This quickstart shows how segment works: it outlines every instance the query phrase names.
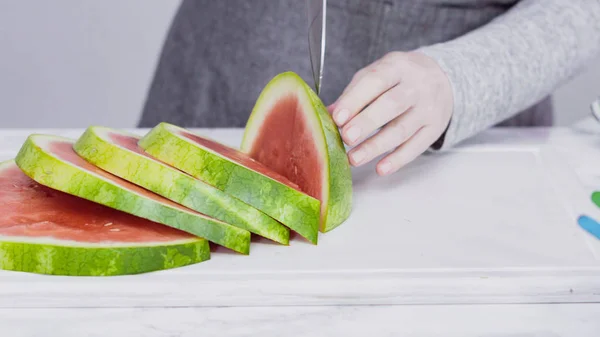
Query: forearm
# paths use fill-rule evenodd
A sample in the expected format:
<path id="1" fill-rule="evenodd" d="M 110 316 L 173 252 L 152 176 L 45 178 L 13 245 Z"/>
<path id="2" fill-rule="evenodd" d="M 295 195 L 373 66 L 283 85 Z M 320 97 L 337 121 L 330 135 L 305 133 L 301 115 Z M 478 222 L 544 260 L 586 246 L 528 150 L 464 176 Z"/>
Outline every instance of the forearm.
<path id="1" fill-rule="evenodd" d="M 441 148 L 447 148 L 519 112 L 536 103 L 578 72 L 589 61 L 600 54 L 600 0 L 523 0 L 507 13 L 482 27 L 457 39 L 423 48 L 419 50 L 435 59 L 449 77 L 454 95 L 453 114 Z"/>

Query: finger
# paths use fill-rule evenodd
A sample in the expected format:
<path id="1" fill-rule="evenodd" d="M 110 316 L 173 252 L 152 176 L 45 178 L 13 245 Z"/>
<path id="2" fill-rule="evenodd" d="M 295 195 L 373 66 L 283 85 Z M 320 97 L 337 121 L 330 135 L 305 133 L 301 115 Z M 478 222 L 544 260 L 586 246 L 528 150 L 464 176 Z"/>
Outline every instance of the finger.
<path id="1" fill-rule="evenodd" d="M 345 143 L 349 145 L 353 145 L 362 140 L 376 130 L 405 112 L 416 103 L 416 92 L 413 88 L 408 88 L 398 85 L 387 91 L 347 123 L 342 130 L 342 137 Z"/>
<path id="2" fill-rule="evenodd" d="M 399 83 L 400 79 L 393 67 L 390 63 L 381 63 L 372 67 L 354 84 L 350 86 L 346 92 L 341 95 L 336 104 L 336 108 L 333 114 L 334 120 L 338 126 L 342 126 L 350 119 L 360 112 L 363 108 L 392 87 Z"/>
<path id="3" fill-rule="evenodd" d="M 421 114 L 416 111 L 409 111 L 393 119 L 378 132 L 351 150 L 349 154 L 351 164 L 355 166 L 359 166 L 367 163 L 377 156 L 392 150 L 402 144 L 420 129 L 424 124 Z"/>
<path id="4" fill-rule="evenodd" d="M 326 107 L 327 111 L 331 114 L 333 114 L 333 110 L 334 111 L 336 106 L 336 102 L 333 103 Z"/>
<path id="5" fill-rule="evenodd" d="M 351 81 L 344 89 L 340 97 L 345 94 L 350 90 L 354 88 L 358 82 L 364 78 L 373 68 L 375 66 L 381 61 L 377 60 L 375 61 L 356 72 Z M 339 97 L 338 100 L 339 102 Z"/>
<path id="6" fill-rule="evenodd" d="M 366 75 L 371 67 L 372 66 L 368 66 L 358 71 L 352 78 L 349 84 L 345 87 L 337 101 L 338 103 L 340 98 L 344 95 L 350 90 L 355 87 L 358 82 L 363 79 L 365 75 Z"/>
<path id="7" fill-rule="evenodd" d="M 337 99 L 333 103 L 328 106 L 328 110 L 332 115 L 341 97 L 350 90 L 367 74 L 369 70 L 376 62 L 374 62 L 356 72 L 352 78 L 349 84 L 345 87 L 343 91 Z"/>
<path id="8" fill-rule="evenodd" d="M 395 172 L 412 161 L 427 150 L 429 146 L 431 146 L 438 136 L 436 132 L 436 128 L 430 125 L 427 125 L 414 134 L 413 136 L 384 158 L 378 163 L 376 169 L 379 175 L 388 175 Z"/>

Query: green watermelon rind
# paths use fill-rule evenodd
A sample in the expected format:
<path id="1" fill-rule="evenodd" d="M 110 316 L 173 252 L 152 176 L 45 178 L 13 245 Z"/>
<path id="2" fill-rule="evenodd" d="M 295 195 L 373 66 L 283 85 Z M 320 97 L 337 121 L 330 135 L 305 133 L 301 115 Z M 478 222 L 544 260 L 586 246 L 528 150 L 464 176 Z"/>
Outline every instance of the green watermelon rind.
<path id="1" fill-rule="evenodd" d="M 120 134 L 131 137 L 140 138 L 125 132 L 103 127 L 93 126 L 88 128 L 76 142 L 74 148 L 78 155 L 95 166 L 184 206 L 269 239 L 285 245 L 289 245 L 289 229 L 270 217 L 240 200 L 175 168 L 120 146 L 108 139 L 108 133 Z"/>
<path id="2" fill-rule="evenodd" d="M 250 232 L 215 219 L 196 213 L 191 210 L 176 208 L 116 185 L 100 176 L 58 158 L 40 145 L 45 141 L 64 141 L 74 144 L 74 140 L 57 136 L 39 135 L 34 134 L 29 136 L 20 149 L 15 161 L 21 170 L 32 179 L 41 184 L 54 189 L 146 219 L 181 230 L 206 239 L 245 255 L 249 254 L 250 246 Z"/>
<path id="3" fill-rule="evenodd" d="M 52 275 L 73 276 L 109 276 L 130 275 L 177 268 L 210 260 L 210 247 L 208 241 L 202 238 L 193 241 L 173 243 L 156 243 L 146 246 L 127 246 L 86 247 L 63 245 L 58 241 L 54 244 L 43 244 L 31 242 L 19 242 L 3 241 L 3 237 L 0 237 L 0 269 L 13 271 Z"/>
<path id="4" fill-rule="evenodd" d="M 328 232 L 342 224 L 344 221 L 348 219 L 352 211 L 353 199 L 353 192 L 352 173 L 348 157 L 341 136 L 337 127 L 322 101 L 308 85 L 304 83 L 306 89 L 309 94 L 318 113 L 318 116 L 322 124 L 327 146 L 327 150 L 329 157 L 329 198 L 325 220 L 321 228 L 321 232 Z"/>
<path id="5" fill-rule="evenodd" d="M 208 241 L 202 238 L 180 239 L 166 242 L 113 243 L 109 244 L 78 242 L 31 237 L 18 237 L 0 236 L 0 269 L 12 271 L 51 275 L 72 276 L 111 276 L 130 275 L 177 268 L 210 260 L 210 247 Z M 11 160 L 0 163 L 0 170 L 7 165 L 13 165 L 15 161 Z"/>
<path id="6" fill-rule="evenodd" d="M 299 234 L 313 244 L 318 244 L 318 233 L 320 202 L 316 199 L 291 187 L 237 163 L 176 133 L 185 132 L 195 134 L 190 131 L 162 121 L 137 142 L 145 152 L 156 158 L 189 174 L 239 199 L 263 212 Z"/>
<path id="7" fill-rule="evenodd" d="M 324 180 L 327 190 L 323 191 L 322 214 L 320 225 L 320 232 L 328 232 L 342 224 L 351 215 L 353 200 L 353 192 L 351 168 L 341 136 L 337 127 L 322 101 L 304 80 L 294 72 L 289 71 L 277 75 L 267 84 L 259 96 L 248 120 L 242 142 L 241 151 L 247 153 L 251 152 L 253 142 L 261 127 L 261 120 L 270 107 L 269 101 L 273 101 L 272 92 L 280 88 L 281 83 L 289 82 L 299 95 L 299 99 L 305 101 L 310 100 L 311 111 L 305 111 L 312 124 L 319 127 L 310 131 L 316 136 L 315 142 L 325 156 L 322 158 L 326 172 Z"/>

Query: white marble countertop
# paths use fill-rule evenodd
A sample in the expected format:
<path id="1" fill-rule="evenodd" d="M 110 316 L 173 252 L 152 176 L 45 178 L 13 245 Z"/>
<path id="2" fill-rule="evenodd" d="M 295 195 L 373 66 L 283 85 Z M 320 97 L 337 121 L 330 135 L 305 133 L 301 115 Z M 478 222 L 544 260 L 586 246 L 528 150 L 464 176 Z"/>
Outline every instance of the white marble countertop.
<path id="1" fill-rule="evenodd" d="M 0 335 L 10 337 L 140 337 L 259 336 L 330 337 L 334 336 L 357 337 L 373 336 L 448 337 L 598 337 L 600 330 L 600 304 L 574 304 L 508 305 L 461 305 L 441 306 L 437 305 L 373 306 L 260 307 L 254 308 L 237 307 L 231 308 L 132 308 L 72 309 L 0 309 Z"/>
<path id="2" fill-rule="evenodd" d="M 367 334 L 426 336 L 599 336 L 600 328 L 600 242 L 577 227 L 576 217 L 583 212 L 600 220 L 600 211 L 588 200 L 591 192 L 600 188 L 600 128 L 590 119 L 568 129 L 489 130 L 446 154 L 424 156 L 397 175 L 384 179 L 374 176 L 373 166 L 354 170 L 355 211 L 343 226 L 321 237 L 317 247 L 296 240 L 289 248 L 257 242 L 248 257 L 214 253 L 211 262 L 164 272 L 127 277 L 99 279 L 79 279 L 0 272 L 0 336 L 46 336 L 48 331 L 64 336 L 193 336 L 200 328 L 209 335 L 240 335 L 363 336 Z M 12 158 L 28 133 L 48 133 L 77 137 L 83 130 L 0 130 L 0 160 Z M 235 146 L 240 142 L 241 130 L 200 130 L 205 134 Z"/>

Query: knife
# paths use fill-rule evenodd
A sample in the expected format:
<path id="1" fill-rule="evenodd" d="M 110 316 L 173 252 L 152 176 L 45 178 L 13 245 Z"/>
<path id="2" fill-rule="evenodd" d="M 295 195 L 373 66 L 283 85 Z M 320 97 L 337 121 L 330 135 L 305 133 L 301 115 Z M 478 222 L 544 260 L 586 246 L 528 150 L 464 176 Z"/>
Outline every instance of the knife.
<path id="1" fill-rule="evenodd" d="M 325 50 L 326 32 L 325 28 L 326 14 L 326 10 L 327 0 L 306 0 L 306 4 L 308 24 L 308 38 L 309 54 L 316 93 L 319 95 L 321 87 L 323 75 L 323 67 Z"/>

